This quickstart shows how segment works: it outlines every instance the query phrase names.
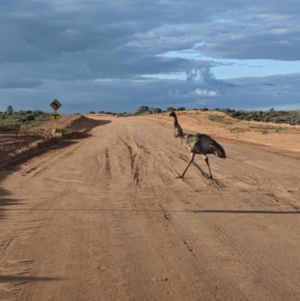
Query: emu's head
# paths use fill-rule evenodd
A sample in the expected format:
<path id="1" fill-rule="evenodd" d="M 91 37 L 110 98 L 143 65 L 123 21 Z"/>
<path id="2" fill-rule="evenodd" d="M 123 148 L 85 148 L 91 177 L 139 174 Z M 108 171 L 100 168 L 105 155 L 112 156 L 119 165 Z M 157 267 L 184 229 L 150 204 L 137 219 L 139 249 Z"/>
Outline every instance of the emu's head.
<path id="1" fill-rule="evenodd" d="M 176 118 L 176 114 L 173 110 L 169 115 L 169 117 L 173 117 Z"/>

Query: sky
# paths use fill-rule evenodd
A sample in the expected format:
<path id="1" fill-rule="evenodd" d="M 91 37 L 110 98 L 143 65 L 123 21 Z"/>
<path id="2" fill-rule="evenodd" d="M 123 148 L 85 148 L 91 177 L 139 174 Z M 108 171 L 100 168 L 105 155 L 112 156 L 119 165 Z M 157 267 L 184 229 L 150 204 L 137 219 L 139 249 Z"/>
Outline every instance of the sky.
<path id="1" fill-rule="evenodd" d="M 134 112 L 142 105 L 164 109 L 170 106 L 175 108 L 183 106 L 187 109 L 199 108 L 226 108 L 248 110 L 291 110 L 300 109 L 300 7 L 297 0 L 276 1 L 204 0 L 105 0 L 0 0 L 0 111 L 5 111 L 10 104 L 16 110 L 43 110 L 51 113 L 50 103 L 57 98 L 62 105 L 60 113 L 86 113 L 90 111 Z"/>

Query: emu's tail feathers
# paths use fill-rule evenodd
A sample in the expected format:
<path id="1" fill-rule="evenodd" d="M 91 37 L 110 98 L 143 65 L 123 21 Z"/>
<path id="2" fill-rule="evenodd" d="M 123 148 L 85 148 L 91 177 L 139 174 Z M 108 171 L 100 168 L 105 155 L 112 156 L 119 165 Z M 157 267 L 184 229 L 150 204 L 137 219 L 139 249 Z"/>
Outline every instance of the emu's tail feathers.
<path id="1" fill-rule="evenodd" d="M 214 145 L 211 145 L 212 151 L 213 149 L 213 154 L 218 157 L 221 158 L 226 158 L 226 154 L 224 148 L 218 143 L 216 141 Z"/>

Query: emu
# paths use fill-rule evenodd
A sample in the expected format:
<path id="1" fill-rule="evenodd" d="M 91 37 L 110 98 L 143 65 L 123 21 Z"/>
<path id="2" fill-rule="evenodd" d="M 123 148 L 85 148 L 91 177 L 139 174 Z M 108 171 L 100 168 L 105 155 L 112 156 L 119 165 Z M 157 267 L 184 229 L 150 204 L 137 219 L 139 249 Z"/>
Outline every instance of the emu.
<path id="1" fill-rule="evenodd" d="M 201 133 L 193 134 L 185 134 L 182 129 L 178 122 L 177 116 L 175 112 L 171 112 L 169 116 L 174 118 L 174 136 L 178 139 L 180 144 L 184 146 L 191 152 L 189 160 L 187 166 L 183 172 L 178 178 L 183 178 L 190 165 L 193 161 L 196 154 L 202 154 L 207 165 L 208 166 L 209 176 L 212 180 L 212 176 L 208 158 L 207 155 L 212 154 L 220 158 L 226 158 L 226 154 L 225 151 L 221 145 L 209 136 L 205 134 L 199 134 Z"/>

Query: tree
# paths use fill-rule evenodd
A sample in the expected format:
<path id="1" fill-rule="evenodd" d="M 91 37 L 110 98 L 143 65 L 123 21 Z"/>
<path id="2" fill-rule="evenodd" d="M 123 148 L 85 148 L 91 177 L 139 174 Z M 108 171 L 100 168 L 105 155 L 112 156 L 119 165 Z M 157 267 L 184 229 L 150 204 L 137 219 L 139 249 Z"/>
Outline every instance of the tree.
<path id="1" fill-rule="evenodd" d="M 137 109 L 136 114 L 143 114 L 149 112 L 149 107 L 145 105 L 141 106 Z"/>
<path id="2" fill-rule="evenodd" d="M 177 110 L 173 107 L 167 107 L 166 110 L 166 112 L 171 112 Z"/>
<path id="3" fill-rule="evenodd" d="M 159 108 L 154 108 L 156 107 L 152 108 L 151 107 L 151 112 L 154 114 L 158 114 L 162 113 L 162 110 Z"/>
<path id="4" fill-rule="evenodd" d="M 13 108 L 10 104 L 7 108 L 6 113 L 9 115 L 13 115 Z"/>
<path id="5" fill-rule="evenodd" d="M 185 107 L 179 107 L 178 106 L 177 111 L 185 111 L 186 110 Z"/>

